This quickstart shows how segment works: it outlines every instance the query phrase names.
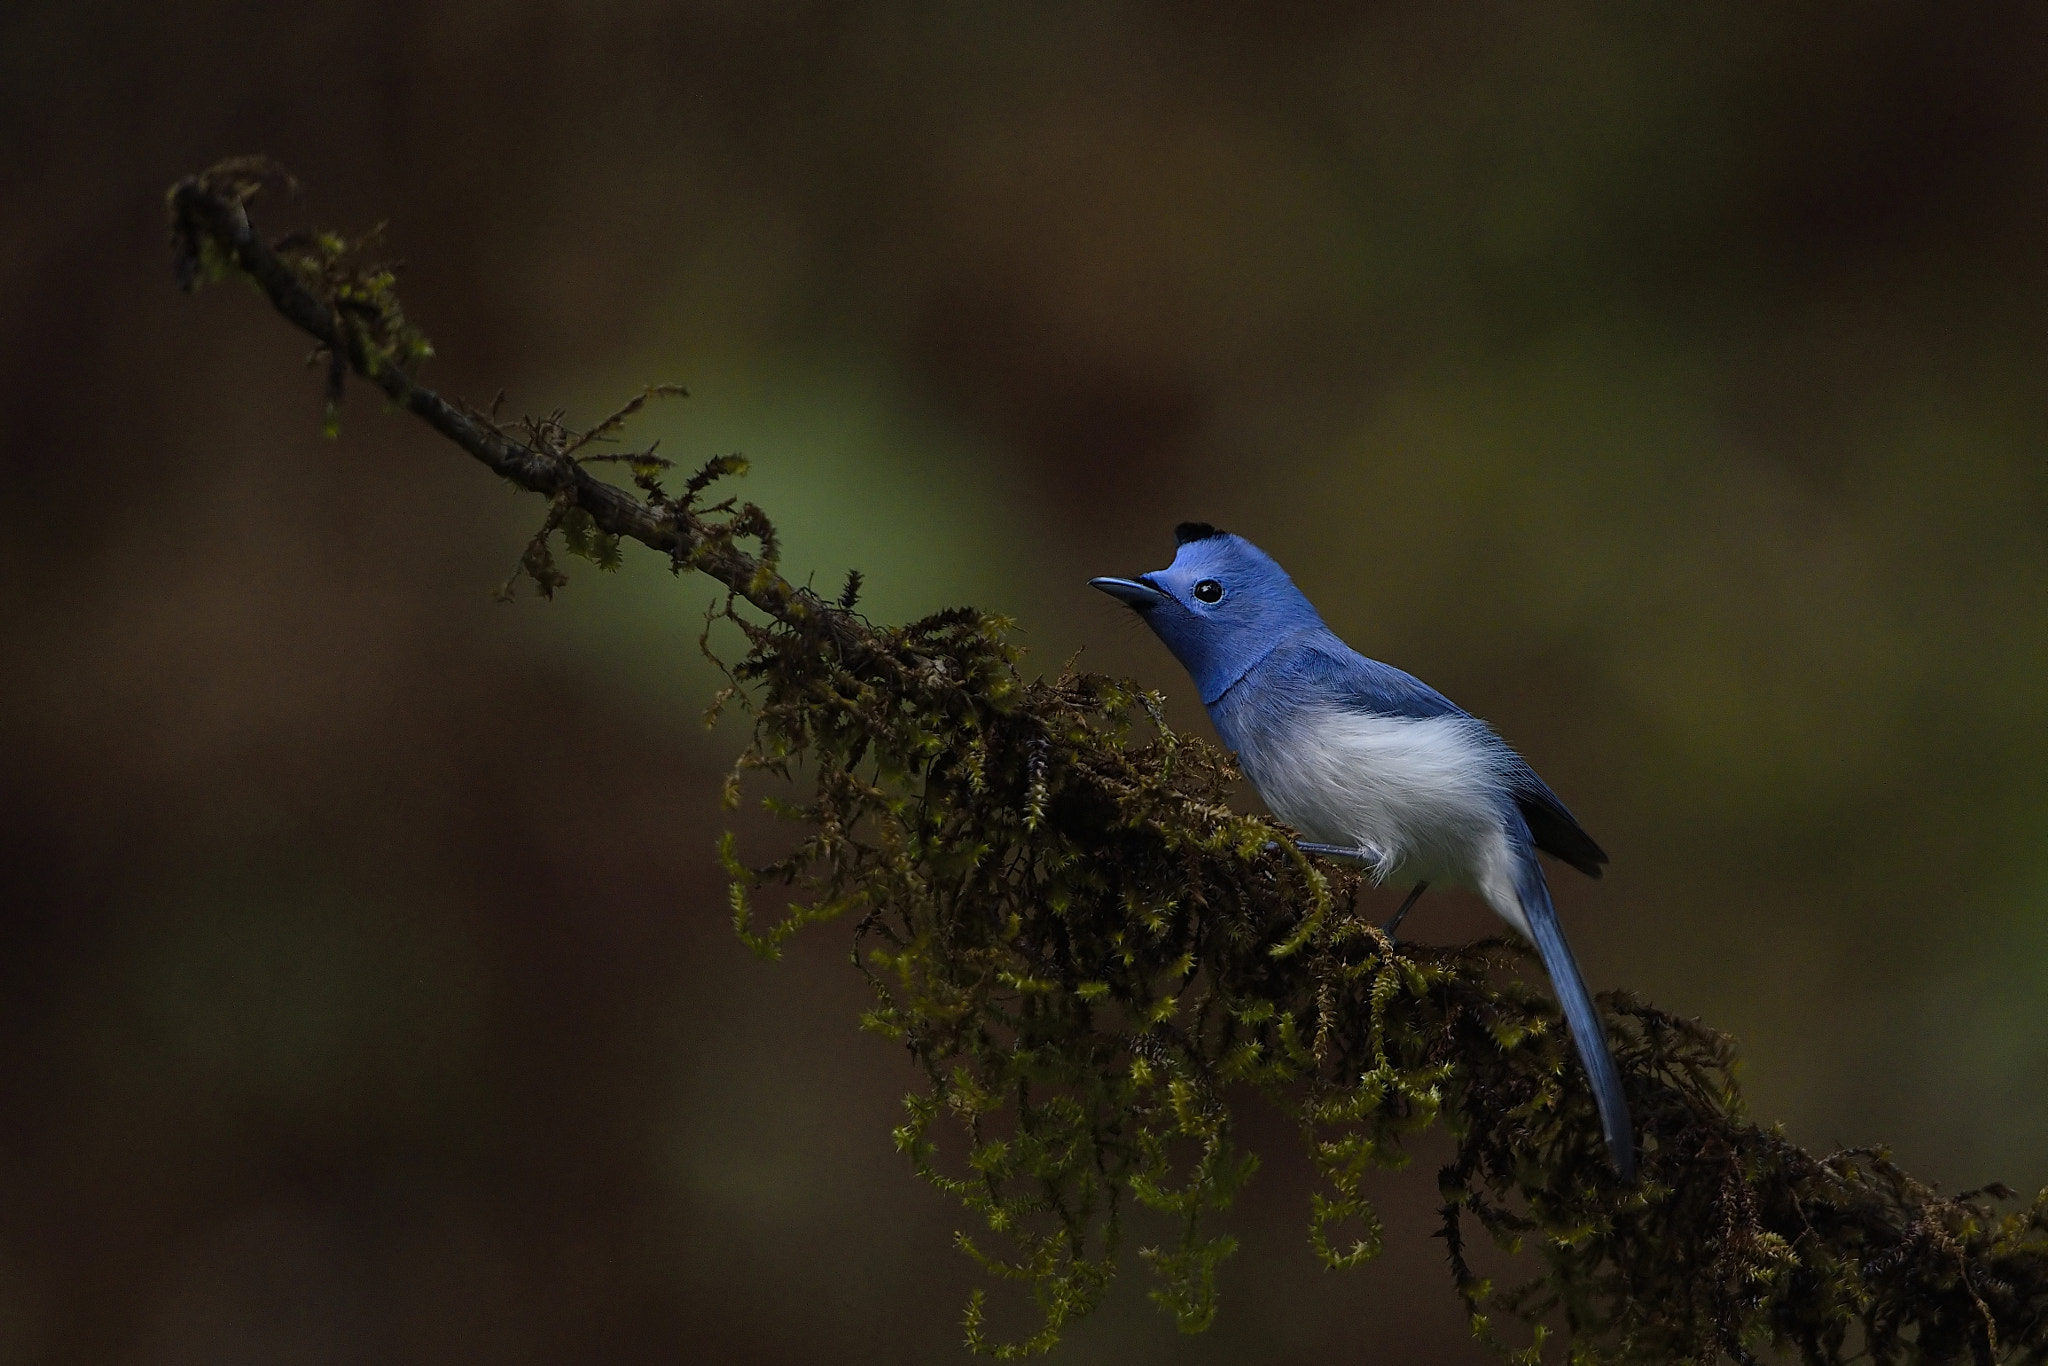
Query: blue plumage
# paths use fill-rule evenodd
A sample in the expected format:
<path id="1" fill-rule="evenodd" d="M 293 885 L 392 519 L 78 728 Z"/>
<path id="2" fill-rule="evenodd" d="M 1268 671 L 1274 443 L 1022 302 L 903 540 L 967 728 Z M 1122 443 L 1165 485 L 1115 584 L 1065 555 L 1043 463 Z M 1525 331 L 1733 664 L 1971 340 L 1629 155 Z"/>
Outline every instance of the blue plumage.
<path id="1" fill-rule="evenodd" d="M 1178 552 L 1170 567 L 1134 579 L 1097 578 L 1093 585 L 1135 608 L 1188 670 L 1217 729 L 1273 812 L 1308 838 L 1302 847 L 1364 863 L 1377 881 L 1398 880 L 1414 888 L 1395 924 L 1427 885 L 1463 886 L 1478 892 L 1500 916 L 1534 944 L 1552 981 L 1595 1094 L 1607 1143 L 1623 1178 L 1633 1179 L 1634 1143 L 1622 1087 L 1600 1020 L 1557 918 L 1536 852 L 1540 849 L 1597 878 L 1607 856 L 1530 766 L 1485 725 L 1423 682 L 1396 668 L 1358 654 L 1333 633 L 1277 563 L 1249 542 L 1201 523 L 1177 528 Z"/>

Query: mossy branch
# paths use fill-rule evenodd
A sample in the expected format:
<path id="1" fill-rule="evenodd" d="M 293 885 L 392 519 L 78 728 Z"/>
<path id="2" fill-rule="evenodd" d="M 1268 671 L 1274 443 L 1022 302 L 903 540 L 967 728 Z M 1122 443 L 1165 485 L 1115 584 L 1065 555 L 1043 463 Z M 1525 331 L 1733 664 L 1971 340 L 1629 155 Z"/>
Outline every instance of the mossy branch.
<path id="1" fill-rule="evenodd" d="M 1131 1201 L 1166 1217 L 1171 1241 L 1143 1251 L 1161 1304 L 1188 1331 L 1208 1325 L 1230 1240 L 1210 1228 L 1257 1166 L 1232 1140 L 1231 1105 L 1260 1096 L 1296 1119 L 1326 1183 L 1309 1210 L 1311 1245 L 1333 1269 L 1366 1261 L 1382 1244 L 1365 1186 L 1375 1170 L 1404 1166 L 1410 1136 L 1441 1124 L 1457 1147 L 1438 1177 L 1449 1271 L 1478 1336 L 1518 1361 L 1747 1361 L 1789 1350 L 1808 1363 L 2048 1361 L 2048 1191 L 2023 1205 L 2001 1186 L 1944 1198 L 1871 1148 L 1815 1156 L 1744 1115 L 1728 1038 L 1619 992 L 1603 998 L 1643 1147 L 1638 1185 L 1617 1182 L 1552 1000 L 1519 980 L 1526 956 L 1501 940 L 1450 950 L 1391 944 L 1357 909 L 1358 876 L 1309 863 L 1283 828 L 1228 808 L 1229 756 L 1168 729 L 1153 694 L 1094 674 L 1027 680 L 1002 620 L 961 607 L 904 627 L 877 627 L 852 614 L 858 578 L 831 604 L 779 575 L 772 524 L 752 505 L 699 501 L 741 462 L 713 459 L 672 496 L 653 452 L 592 457 L 641 402 L 579 434 L 555 414 L 512 430 L 417 383 L 427 346 L 398 308 L 392 273 L 331 234 L 260 239 L 246 213 L 252 195 L 285 179 L 269 164 L 245 158 L 179 182 L 169 195 L 180 282 L 241 271 L 322 348 L 332 414 L 347 373 L 368 380 L 503 477 L 550 500 L 522 570 L 544 593 L 560 585 L 549 537 L 604 564 L 631 538 L 726 586 L 723 614 L 748 646 L 716 702 L 751 708 L 754 733 L 727 789 L 733 803 L 750 772 L 804 787 L 772 805 L 801 830 L 790 855 L 753 867 L 724 842 L 739 936 L 767 955 L 807 923 L 853 916 L 856 963 L 877 994 L 863 1025 L 903 1043 L 926 1077 L 895 1140 L 917 1171 L 961 1200 L 993 1236 L 958 1239 L 994 1279 L 1028 1286 L 1041 1322 L 1021 1340 L 992 1338 L 979 1292 L 966 1311 L 969 1345 L 1004 1357 L 1044 1349 L 1107 1291 Z M 1527 1279 L 1497 1289 L 1466 1256 L 1472 1228 L 1526 1259 Z M 776 923 L 756 925 L 754 892 L 788 889 Z M 628 469 L 633 490 L 596 477 L 602 462 Z M 1496 1325 L 1504 1317 L 1530 1326 L 1509 1343 Z"/>
<path id="2" fill-rule="evenodd" d="M 756 507 L 699 511 L 694 499 L 712 479 L 745 467 L 734 458 L 714 462 L 676 498 L 661 492 L 655 472 L 669 464 L 647 454 L 639 493 L 599 479 L 589 465 L 616 458 L 577 455 L 581 446 L 612 433 L 604 422 L 587 433 L 573 433 L 554 418 L 528 422 L 523 442 L 495 421 L 495 416 L 457 406 L 415 380 L 416 365 L 432 353 L 424 337 L 411 327 L 396 303 L 394 268 L 354 260 L 363 246 L 331 233 L 293 233 L 269 243 L 254 230 L 246 205 L 264 188 L 297 189 L 291 178 L 266 159 L 244 156 L 179 181 L 169 192 L 176 279 L 188 290 L 231 269 L 249 277 L 287 319 L 314 338 L 328 367 L 328 425 L 333 430 L 342 397 L 342 374 L 353 372 L 517 487 L 548 495 L 566 513 L 575 508 L 603 535 L 631 539 L 709 575 L 770 616 L 787 621 L 815 621 L 826 614 L 826 603 L 775 573 L 772 527 Z M 837 613 L 828 634 L 856 637 L 850 617 Z M 761 543 L 762 555 L 746 554 L 735 541 L 751 537 Z M 637 400 L 610 421 L 623 421 L 643 400 Z M 648 394 L 680 391 L 659 385 Z M 537 579 L 544 592 L 556 585 Z"/>

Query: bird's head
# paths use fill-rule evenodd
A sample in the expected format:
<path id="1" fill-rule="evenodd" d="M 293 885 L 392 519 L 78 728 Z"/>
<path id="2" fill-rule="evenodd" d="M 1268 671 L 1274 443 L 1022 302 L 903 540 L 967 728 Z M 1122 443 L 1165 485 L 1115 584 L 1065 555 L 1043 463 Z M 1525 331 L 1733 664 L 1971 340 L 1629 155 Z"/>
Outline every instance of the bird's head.
<path id="1" fill-rule="evenodd" d="M 1203 523 L 1182 523 L 1176 528 L 1177 554 L 1169 567 L 1130 579 L 1107 577 L 1091 579 L 1091 585 L 1126 603 L 1142 617 L 1187 669 L 1207 704 L 1214 701 L 1281 641 L 1302 630 L 1321 626 L 1319 615 L 1276 562 L 1249 541 Z"/>

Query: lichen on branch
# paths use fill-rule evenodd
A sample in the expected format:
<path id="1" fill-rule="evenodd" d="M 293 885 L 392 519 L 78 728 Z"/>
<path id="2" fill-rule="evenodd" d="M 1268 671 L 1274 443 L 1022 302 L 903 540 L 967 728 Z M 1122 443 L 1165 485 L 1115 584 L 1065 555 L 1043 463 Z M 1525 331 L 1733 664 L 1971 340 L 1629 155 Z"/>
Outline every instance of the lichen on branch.
<path id="1" fill-rule="evenodd" d="M 1450 950 L 1393 944 L 1360 913 L 1358 875 L 1308 862 L 1284 827 L 1230 809 L 1230 757 L 1165 725 L 1156 695 L 1098 674 L 1029 677 L 1005 621 L 965 607 L 893 628 L 857 616 L 858 577 L 831 603 L 782 577 L 771 520 L 751 503 L 704 501 L 742 462 L 721 456 L 669 493 L 670 464 L 648 451 L 593 455 L 654 391 L 580 433 L 556 414 L 515 427 L 446 401 L 416 381 L 427 350 L 398 307 L 392 275 L 339 239 L 307 234 L 265 243 L 246 214 L 256 191 L 287 183 L 269 164 L 245 158 L 179 182 L 169 195 L 181 283 L 241 271 L 320 346 L 505 478 L 550 500 L 522 571 L 543 593 L 562 586 L 550 539 L 606 565 L 633 539 L 728 590 L 718 617 L 742 646 L 714 706 L 749 710 L 752 736 L 726 790 L 729 803 L 770 782 L 769 806 L 797 827 L 793 851 L 756 865 L 725 839 L 738 936 L 768 956 L 807 925 L 851 921 L 855 962 L 875 991 L 863 1026 L 905 1046 L 923 1078 L 894 1137 L 914 1170 L 958 1199 L 979 1227 L 958 1241 L 995 1282 L 1022 1286 L 1039 1317 L 1018 1339 L 993 1333 L 979 1291 L 965 1311 L 969 1345 L 1005 1357 L 1046 1349 L 1110 1287 L 1133 1204 L 1163 1215 L 1171 1237 L 1142 1250 L 1156 1301 L 1189 1331 L 1210 1323 L 1232 1241 L 1217 1224 L 1257 1165 L 1235 1139 L 1232 1116 L 1246 1104 L 1274 1104 L 1299 1125 L 1323 1182 L 1308 1211 L 1308 1238 L 1326 1266 L 1353 1267 L 1382 1250 L 1367 1186 L 1376 1171 L 1404 1167 L 1413 1135 L 1440 1126 L 1456 1146 L 1438 1176 L 1448 1271 L 1477 1335 L 1517 1361 L 1747 1361 L 1778 1351 L 1815 1363 L 2048 1361 L 2048 1191 L 2024 1204 L 2000 1186 L 1943 1198 L 1870 1148 L 1815 1156 L 1744 1114 L 1728 1038 L 1620 992 L 1603 997 L 1642 1147 L 1639 1183 L 1618 1182 L 1553 1002 L 1523 982 L 1524 951 L 1500 940 Z M 1521 1280 L 1495 1287 L 1467 1259 L 1474 1233 L 1520 1256 Z M 630 489 L 598 476 L 607 465 L 629 473 Z"/>

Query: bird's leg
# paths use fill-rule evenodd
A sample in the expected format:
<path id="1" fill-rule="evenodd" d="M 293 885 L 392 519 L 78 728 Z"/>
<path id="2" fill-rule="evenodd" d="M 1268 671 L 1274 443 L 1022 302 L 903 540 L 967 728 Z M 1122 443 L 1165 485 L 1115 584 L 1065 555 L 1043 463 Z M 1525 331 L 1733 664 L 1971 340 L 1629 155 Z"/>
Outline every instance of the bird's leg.
<path id="1" fill-rule="evenodd" d="M 1376 879 L 1385 875 L 1386 856 L 1379 849 L 1369 846 L 1349 847 L 1302 841 L 1296 841 L 1296 847 L 1305 852 L 1363 862 L 1370 867 Z M 1415 885 L 1393 916 L 1382 928 L 1390 941 L 1394 941 L 1399 925 L 1429 886 L 1426 880 Z"/>
<path id="2" fill-rule="evenodd" d="M 1386 851 L 1374 845 L 1344 846 L 1296 840 L 1296 847 L 1305 852 L 1363 864 L 1368 874 L 1376 885 L 1384 881 L 1392 870 L 1392 861 Z"/>
<path id="3" fill-rule="evenodd" d="M 1358 861 L 1377 866 L 1384 860 L 1384 855 L 1379 849 L 1369 846 L 1352 847 L 1302 841 L 1296 841 L 1295 846 L 1304 852 Z"/>
<path id="4" fill-rule="evenodd" d="M 1403 901 L 1394 916 L 1381 928 L 1390 941 L 1395 941 L 1396 932 L 1402 921 L 1429 886 L 1427 881 L 1417 884 Z"/>

